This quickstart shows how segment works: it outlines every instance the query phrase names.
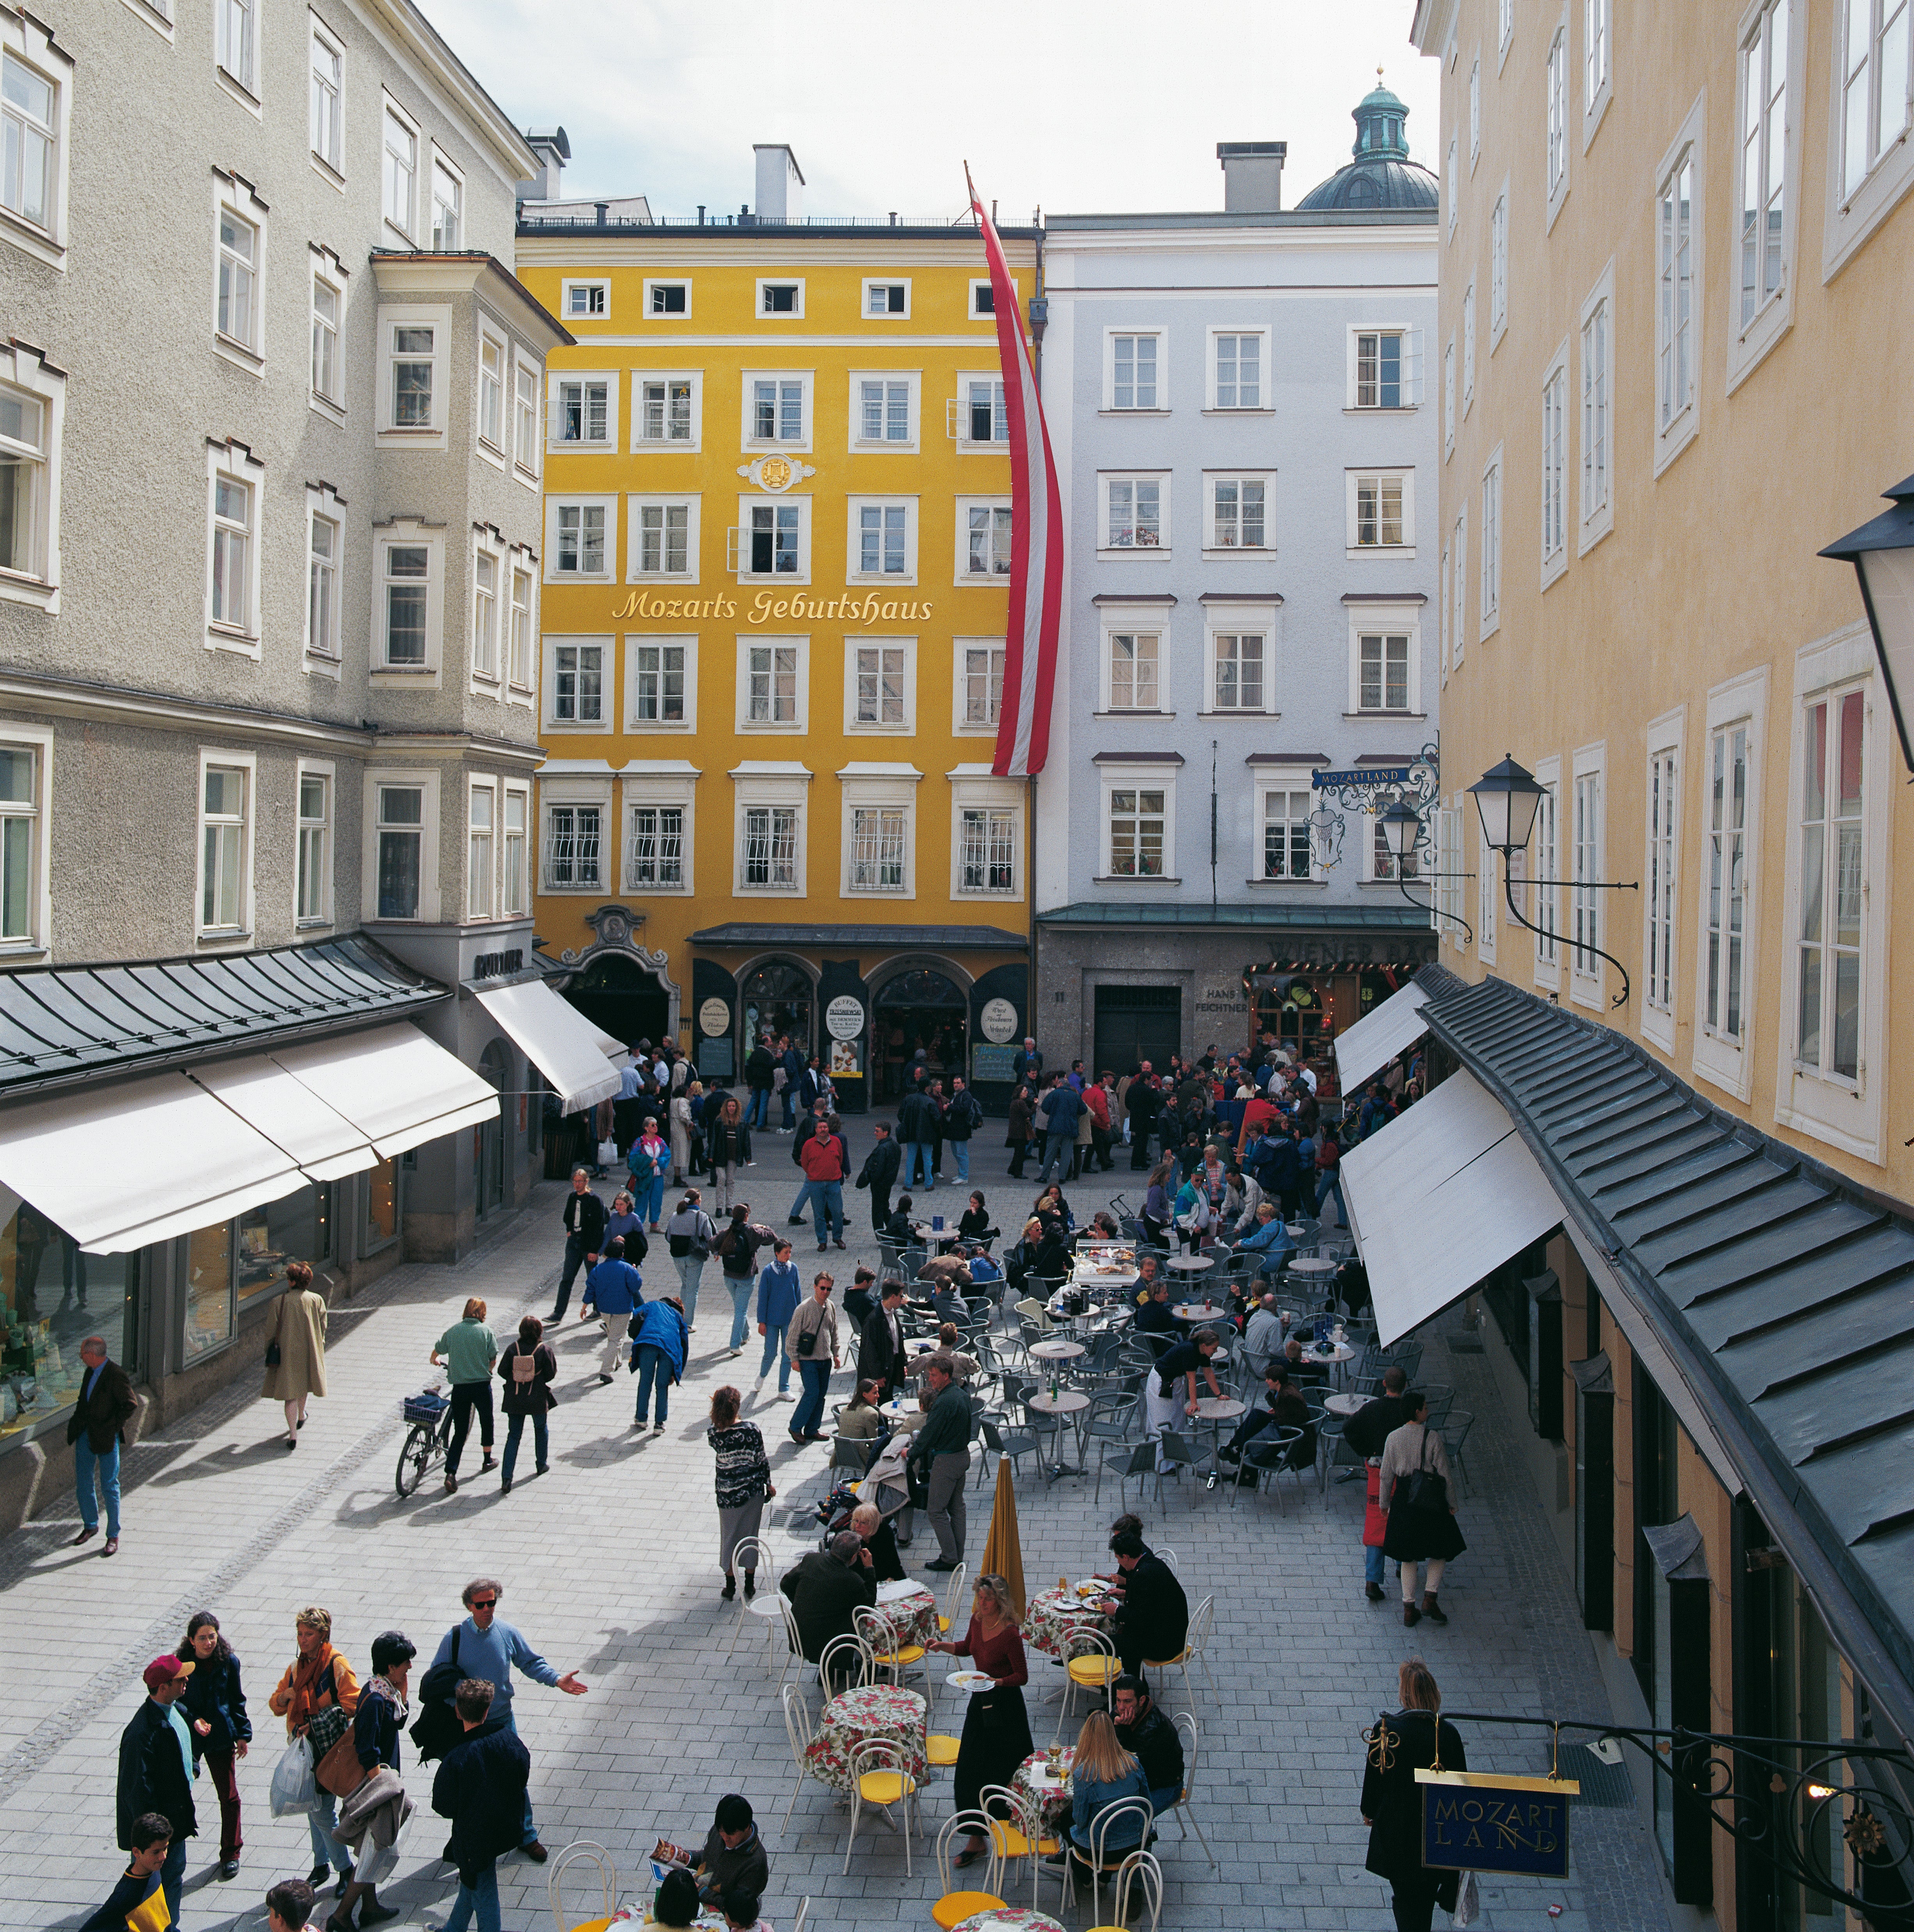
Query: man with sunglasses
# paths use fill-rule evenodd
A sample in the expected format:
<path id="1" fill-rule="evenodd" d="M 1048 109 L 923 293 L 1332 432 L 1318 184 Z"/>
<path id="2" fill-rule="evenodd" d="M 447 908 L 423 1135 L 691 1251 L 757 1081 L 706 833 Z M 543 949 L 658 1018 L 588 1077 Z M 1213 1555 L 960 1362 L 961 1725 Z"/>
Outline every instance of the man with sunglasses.
<path id="1" fill-rule="evenodd" d="M 574 1670 L 561 1676 L 516 1628 L 496 1616 L 502 1586 L 496 1579 L 479 1577 L 468 1583 L 461 1595 L 469 1616 L 445 1634 L 434 1660 L 434 1666 L 455 1660 L 463 1679 L 488 1679 L 494 1688 L 489 1715 L 517 1735 L 513 1708 L 512 1666 L 541 1684 L 553 1685 L 572 1695 L 584 1695 L 588 1688 Z M 548 1852 L 538 1838 L 528 1787 L 524 1797 L 521 1850 L 534 1862 L 544 1863 Z"/>

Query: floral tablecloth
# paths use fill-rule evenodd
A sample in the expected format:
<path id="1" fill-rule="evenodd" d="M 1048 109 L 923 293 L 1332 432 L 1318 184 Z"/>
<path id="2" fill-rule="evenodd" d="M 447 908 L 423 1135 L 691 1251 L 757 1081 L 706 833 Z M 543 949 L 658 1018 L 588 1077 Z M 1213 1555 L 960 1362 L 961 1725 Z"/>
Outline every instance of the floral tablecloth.
<path id="1" fill-rule="evenodd" d="M 1071 1627 L 1094 1628 L 1108 1636 L 1112 1628 L 1109 1617 L 1086 1608 L 1073 1588 L 1060 1590 L 1053 1588 L 1028 1600 L 1022 1632 L 1025 1644 L 1064 1660 L 1082 1653 L 1090 1646 L 1078 1645 L 1065 1648 L 1066 1630 Z"/>
<path id="2" fill-rule="evenodd" d="M 889 1600 L 880 1600 L 874 1606 L 875 1614 L 884 1621 L 891 1633 L 890 1647 L 893 1651 L 904 1643 L 927 1646 L 938 1637 L 937 1600 L 928 1589 L 920 1586 L 908 1594 L 901 1594 Z"/>
<path id="3" fill-rule="evenodd" d="M 1036 1795 L 1040 1802 L 1045 1834 L 1054 1834 L 1068 1822 L 1072 1815 L 1073 1793 L 1069 1774 L 1074 1756 L 1074 1748 L 1064 1748 L 1060 1763 L 1065 1774 L 1061 1784 L 1039 1786 L 1034 1774 L 1046 1763 L 1046 1754 L 1040 1750 L 1025 1759 L 1013 1776 L 1012 1786 L 1020 1795 Z"/>
<path id="4" fill-rule="evenodd" d="M 961 1922 L 954 1932 L 1066 1932 L 1060 1922 L 1036 1910 L 1007 1906 L 992 1908 Z"/>
<path id="5" fill-rule="evenodd" d="M 921 1780 L 925 1772 L 924 1738 L 926 1707 L 924 1697 L 916 1692 L 889 1687 L 874 1687 L 847 1691 L 832 1699 L 826 1706 L 806 1754 L 813 1774 L 835 1789 L 849 1793 L 851 1790 L 850 1754 L 854 1745 L 873 1739 L 883 1739 L 898 1745 L 906 1770 Z"/>

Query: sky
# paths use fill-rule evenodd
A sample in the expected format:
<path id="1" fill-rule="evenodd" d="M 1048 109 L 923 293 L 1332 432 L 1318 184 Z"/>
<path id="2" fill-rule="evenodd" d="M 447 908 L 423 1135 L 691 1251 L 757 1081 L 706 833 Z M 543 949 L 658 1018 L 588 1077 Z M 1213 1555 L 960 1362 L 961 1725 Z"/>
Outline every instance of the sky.
<path id="1" fill-rule="evenodd" d="M 1158 0 L 975 0 L 950 8 L 905 0 L 420 0 L 424 11 L 472 74 L 521 128 L 564 126 L 574 156 L 562 182 L 566 198 L 644 194 L 658 214 L 734 213 L 754 198 L 753 142 L 788 142 L 806 178 L 806 214 L 951 218 L 964 208 L 963 164 L 1006 223 L 1028 220 L 1039 206 L 1056 213 L 1220 208 L 1223 183 L 1214 150 L 1218 140 L 1286 140 L 1282 202 L 1289 206 L 1351 157 L 1352 110 L 1384 68 L 1384 82 L 1407 103 L 1412 158 L 1437 170 L 1438 67 L 1408 44 L 1414 0 L 1240 0 L 1188 13 Z"/>

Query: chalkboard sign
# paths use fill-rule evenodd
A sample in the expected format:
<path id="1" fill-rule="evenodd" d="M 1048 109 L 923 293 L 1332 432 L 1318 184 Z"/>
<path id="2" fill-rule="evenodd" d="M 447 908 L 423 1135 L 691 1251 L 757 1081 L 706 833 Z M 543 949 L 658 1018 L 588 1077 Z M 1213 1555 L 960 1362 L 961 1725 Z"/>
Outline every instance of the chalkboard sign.
<path id="1" fill-rule="evenodd" d="M 729 1078 L 734 1076 L 734 1043 L 730 1037 L 718 1038 L 704 1037 L 698 1041 L 697 1063 L 700 1076 Z"/>
<path id="2" fill-rule="evenodd" d="M 1009 1082 L 1014 1079 L 1014 1063 L 1018 1049 L 1015 1046 L 977 1043 L 972 1047 L 972 1082 Z"/>

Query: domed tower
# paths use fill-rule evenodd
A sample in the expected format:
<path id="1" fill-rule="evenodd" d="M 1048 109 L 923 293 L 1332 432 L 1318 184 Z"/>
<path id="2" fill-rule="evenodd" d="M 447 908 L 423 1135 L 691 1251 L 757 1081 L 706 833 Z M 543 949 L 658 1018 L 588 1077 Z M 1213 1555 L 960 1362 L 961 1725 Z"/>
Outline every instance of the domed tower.
<path id="1" fill-rule="evenodd" d="M 1361 210 L 1432 211 L 1439 205 L 1439 188 L 1436 174 L 1410 160 L 1405 129 L 1408 110 L 1402 100 L 1382 85 L 1379 68 L 1377 86 L 1352 111 L 1357 128 L 1352 160 L 1306 195 L 1298 205 L 1298 212 Z"/>

